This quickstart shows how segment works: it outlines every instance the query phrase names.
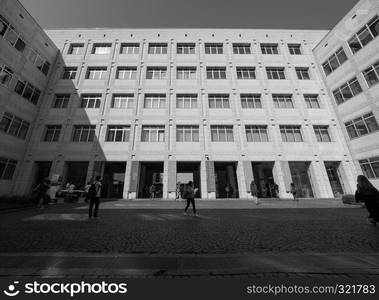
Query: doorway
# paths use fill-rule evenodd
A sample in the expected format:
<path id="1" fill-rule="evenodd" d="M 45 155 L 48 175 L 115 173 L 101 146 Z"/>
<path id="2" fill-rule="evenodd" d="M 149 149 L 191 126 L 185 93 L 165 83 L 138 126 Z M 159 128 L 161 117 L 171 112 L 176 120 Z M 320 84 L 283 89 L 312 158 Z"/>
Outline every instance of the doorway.
<path id="1" fill-rule="evenodd" d="M 344 192 L 343 189 L 341 182 L 341 177 L 339 171 L 340 162 L 337 162 L 331 161 L 329 162 L 324 162 L 325 167 L 327 174 L 332 190 L 334 197 L 338 197 L 342 196 Z"/>
<path id="2" fill-rule="evenodd" d="M 216 198 L 239 198 L 239 193 L 238 188 L 236 168 L 237 168 L 237 162 L 215 162 L 215 172 L 216 194 Z"/>
<path id="3" fill-rule="evenodd" d="M 297 193 L 297 197 L 300 198 L 313 198 L 314 196 L 310 178 L 309 174 L 309 170 L 310 162 L 289 162 L 290 172 L 291 172 L 292 182 L 294 183 Z"/>
<path id="4" fill-rule="evenodd" d="M 87 161 L 85 162 L 66 162 L 65 165 L 66 172 L 64 173 L 66 174 L 65 179 L 65 184 L 69 183 L 75 185 L 75 189 L 84 189 L 86 182 L 88 166 L 89 162 Z"/>
<path id="5" fill-rule="evenodd" d="M 52 164 L 52 161 L 36 161 L 35 164 L 35 174 L 32 188 L 33 188 L 44 179 L 49 177 Z"/>
<path id="6" fill-rule="evenodd" d="M 252 166 L 254 179 L 256 186 L 257 186 L 258 198 L 277 198 L 276 192 L 273 186 L 275 184 L 273 176 L 273 172 L 274 162 L 252 162 Z"/>
<path id="7" fill-rule="evenodd" d="M 194 183 L 194 187 L 198 189 L 195 195 L 195 198 L 200 198 L 201 196 L 201 191 L 200 186 L 201 188 L 200 173 L 200 162 L 177 162 L 177 174 L 176 183 L 180 185 L 180 191 L 184 191 L 184 185 L 191 181 Z"/>
<path id="8" fill-rule="evenodd" d="M 101 197 L 108 198 L 122 198 L 123 194 L 124 182 L 125 178 L 126 162 L 105 162 L 103 177 L 103 183 L 102 188 Z"/>
<path id="9" fill-rule="evenodd" d="M 163 180 L 164 162 L 141 162 L 140 165 L 139 179 L 138 192 L 138 198 L 150 198 L 151 192 L 151 187 L 153 187 L 154 193 L 154 198 L 162 198 L 163 194 Z"/>

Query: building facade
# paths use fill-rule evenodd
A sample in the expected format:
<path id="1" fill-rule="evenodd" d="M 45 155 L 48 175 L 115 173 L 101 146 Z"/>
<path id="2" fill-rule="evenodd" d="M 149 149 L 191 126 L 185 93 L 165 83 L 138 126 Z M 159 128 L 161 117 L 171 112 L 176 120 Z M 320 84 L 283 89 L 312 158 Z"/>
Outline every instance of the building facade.
<path id="1" fill-rule="evenodd" d="M 5 188 L 0 193 L 27 193 L 39 178 L 50 177 L 60 185 L 70 182 L 81 188 L 95 176 L 100 175 L 104 180 L 103 197 L 132 199 L 149 197 L 149 188 L 154 185 L 157 197 L 174 199 L 179 185 L 192 180 L 199 189 L 197 196 L 205 199 L 222 198 L 251 198 L 250 183 L 255 181 L 260 198 L 273 196 L 272 187 L 277 184 L 280 198 L 290 197 L 290 183 L 294 182 L 300 197 L 330 198 L 355 192 L 355 176 L 361 172 L 358 160 L 374 157 L 377 150 L 374 139 L 367 142 L 368 151 L 360 156 L 347 134 L 344 113 L 336 103 L 336 87 L 342 85 L 347 71 L 325 76 L 324 63 L 335 51 L 337 42 L 325 41 L 334 38 L 332 32 L 311 30 L 181 29 L 66 29 L 62 30 L 46 30 L 47 34 L 59 51 L 51 61 L 51 68 L 32 122 L 33 127 L 11 175 L 1 181 Z M 367 111 L 362 112 L 366 119 L 376 116 L 378 108 L 375 104 L 375 90 L 367 88 L 359 95 L 371 95 Z M 11 147 L 2 152 L 15 161 Z M 2 130 L 1 139 L 8 134 Z M 331 47 L 320 47 L 327 42 Z M 6 111 L 1 108 L 3 120 Z M 11 1 L 2 1 L 9 6 Z M 352 55 L 348 60 L 354 62 Z"/>

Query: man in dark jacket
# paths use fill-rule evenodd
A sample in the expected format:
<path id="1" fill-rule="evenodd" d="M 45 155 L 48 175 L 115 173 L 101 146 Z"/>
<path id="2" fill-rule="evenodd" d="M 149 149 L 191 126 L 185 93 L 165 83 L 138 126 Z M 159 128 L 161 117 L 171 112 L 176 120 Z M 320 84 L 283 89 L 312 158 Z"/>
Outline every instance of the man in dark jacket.
<path id="1" fill-rule="evenodd" d="M 365 176 L 359 175 L 357 178 L 357 190 L 355 194 L 355 198 L 357 202 L 364 202 L 365 206 L 369 213 L 368 219 L 370 223 L 372 223 L 375 227 L 377 222 L 379 222 L 379 192 L 370 182 Z"/>

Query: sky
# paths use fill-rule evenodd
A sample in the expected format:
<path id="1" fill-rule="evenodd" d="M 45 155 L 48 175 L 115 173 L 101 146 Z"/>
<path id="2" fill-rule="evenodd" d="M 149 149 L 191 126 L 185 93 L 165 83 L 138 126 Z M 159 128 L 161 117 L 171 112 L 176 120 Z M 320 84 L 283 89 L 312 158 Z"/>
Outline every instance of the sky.
<path id="1" fill-rule="evenodd" d="M 85 28 L 89 27 L 134 28 L 253 28 L 278 29 L 331 29 L 359 0 L 19 0 L 43 28 Z"/>

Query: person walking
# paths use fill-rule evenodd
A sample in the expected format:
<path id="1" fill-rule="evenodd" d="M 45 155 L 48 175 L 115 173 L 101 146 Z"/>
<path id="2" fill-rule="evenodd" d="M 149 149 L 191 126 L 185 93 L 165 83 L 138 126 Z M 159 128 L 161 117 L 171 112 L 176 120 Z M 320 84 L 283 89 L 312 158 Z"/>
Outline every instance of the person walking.
<path id="1" fill-rule="evenodd" d="M 355 198 L 357 202 L 364 202 L 366 208 L 369 213 L 368 217 L 368 221 L 375 226 L 378 221 L 379 223 L 379 192 L 370 182 L 365 176 L 359 175 L 357 178 L 357 190 L 355 194 Z"/>
<path id="2" fill-rule="evenodd" d="M 290 187 L 290 193 L 293 195 L 294 201 L 298 201 L 297 195 L 295 194 L 297 194 L 297 190 L 293 182 L 292 184 L 291 182 Z"/>
<path id="3" fill-rule="evenodd" d="M 251 180 L 250 187 L 251 194 L 253 198 L 253 201 L 254 199 L 256 205 L 260 204 L 259 203 L 258 197 L 258 193 L 257 184 L 256 186 L 254 179 L 252 182 Z"/>
<path id="4" fill-rule="evenodd" d="M 85 202 L 89 202 L 90 199 L 89 194 L 89 190 L 91 186 L 91 182 L 88 182 L 86 186 L 85 187 Z"/>
<path id="5" fill-rule="evenodd" d="M 47 198 L 47 193 L 50 187 L 50 180 L 49 180 L 45 178 L 33 189 L 33 193 L 35 194 L 37 205 L 38 208 L 43 209 L 44 207 L 45 202 Z"/>
<path id="6" fill-rule="evenodd" d="M 155 198 L 156 188 L 155 184 L 152 184 L 149 189 L 150 196 L 150 200 L 153 200 Z"/>
<path id="7" fill-rule="evenodd" d="M 185 188 L 183 198 L 186 198 L 187 202 L 187 204 L 184 211 L 184 214 L 187 215 L 187 211 L 190 205 L 191 204 L 192 204 L 193 212 L 194 216 L 198 216 L 198 214 L 196 212 L 195 200 L 194 198 L 196 193 L 198 189 L 193 187 L 195 186 L 194 185 L 192 181 L 189 181 L 189 182 Z"/>
<path id="8" fill-rule="evenodd" d="M 88 195 L 90 199 L 89 210 L 89 217 L 91 220 L 92 216 L 97 219 L 98 215 L 99 203 L 100 199 L 102 183 L 101 182 L 101 177 L 97 176 L 95 181 L 94 181 L 89 189 Z"/>

